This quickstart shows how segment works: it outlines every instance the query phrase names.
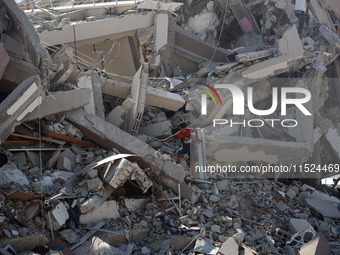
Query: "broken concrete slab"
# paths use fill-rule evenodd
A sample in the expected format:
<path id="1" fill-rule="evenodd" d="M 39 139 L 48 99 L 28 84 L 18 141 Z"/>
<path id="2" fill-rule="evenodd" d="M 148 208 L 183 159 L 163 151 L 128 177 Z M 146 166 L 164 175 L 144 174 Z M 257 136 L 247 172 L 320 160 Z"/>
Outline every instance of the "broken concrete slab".
<path id="1" fill-rule="evenodd" d="M 133 35 L 137 29 L 153 25 L 154 21 L 154 12 L 149 12 L 144 15 L 135 14 L 125 15 L 120 18 L 114 18 L 98 20 L 94 22 L 86 22 L 80 23 L 76 25 L 64 26 L 62 30 L 45 30 L 38 35 L 42 38 L 47 45 L 51 45 L 68 44 L 74 42 L 74 35 L 77 39 L 77 45 L 83 45 L 87 44 L 98 43 L 98 41 L 103 41 L 107 39 L 116 39 L 119 34 L 119 38 L 129 32 Z M 88 33 L 88 31 L 93 31 L 93 33 Z"/>
<path id="2" fill-rule="evenodd" d="M 90 98 L 91 90 L 87 88 L 78 88 L 73 90 L 67 91 L 56 92 L 46 96 L 42 101 L 41 106 L 40 104 L 40 109 L 36 109 L 30 113 L 25 116 L 24 121 L 28 121 L 36 119 L 42 117 L 60 113 L 77 109 L 82 107 L 86 105 L 90 102 Z"/>
<path id="3" fill-rule="evenodd" d="M 19 85 L 1 102 L 0 107 L 0 120 L 2 124 L 0 128 L 0 140 L 1 144 L 13 131 L 14 127 L 14 122 L 18 121 L 22 121 L 26 115 L 34 110 L 40 104 L 43 99 L 42 89 L 38 87 L 40 87 L 40 80 L 38 76 L 33 76 L 23 81 L 20 85 Z"/>
<path id="4" fill-rule="evenodd" d="M 171 248 L 175 251 L 181 251 L 194 239 L 190 238 L 183 237 L 181 236 L 177 236 L 173 235 L 172 237 L 171 235 Z M 186 249 L 186 250 L 193 249 L 195 244 L 193 241 Z"/>
<path id="5" fill-rule="evenodd" d="M 168 92 L 160 89 L 153 88 L 149 86 L 147 87 L 146 98 L 146 104 L 162 108 L 173 111 L 177 111 L 180 108 L 185 104 L 185 100 L 179 95 L 175 93 Z"/>
<path id="6" fill-rule="evenodd" d="M 296 219 L 292 218 L 289 223 L 289 228 L 291 232 L 292 233 L 294 234 L 302 230 L 303 231 L 304 231 L 311 228 L 311 226 L 306 220 L 302 219 Z"/>
<path id="7" fill-rule="evenodd" d="M 246 70 L 242 72 L 242 76 L 249 79 L 259 79 L 264 78 L 270 76 L 276 75 L 289 69 L 290 67 L 289 63 L 297 59 L 301 59 L 303 56 L 304 50 L 296 28 L 294 25 L 293 27 L 286 31 L 283 35 L 279 42 L 279 51 L 282 55 L 276 58 L 270 59 L 266 61 L 253 65 Z"/>
<path id="8" fill-rule="evenodd" d="M 323 217 L 326 217 L 338 221 L 340 218 L 340 212 L 337 208 L 337 206 L 330 201 L 317 199 L 306 199 L 306 202 L 308 206 L 312 209 L 313 213 L 314 213 Z"/>
<path id="9" fill-rule="evenodd" d="M 184 3 L 170 2 L 164 2 L 150 1 L 144 2 L 146 1 L 143 1 L 139 3 L 138 2 L 137 9 L 143 9 L 154 10 L 158 8 L 162 11 L 169 11 L 174 12 L 180 8 L 183 4 Z"/>
<path id="10" fill-rule="evenodd" d="M 88 213 L 84 214 L 81 214 L 79 219 L 81 224 L 97 223 L 105 219 L 116 219 L 120 217 L 119 210 L 118 212 L 119 206 L 117 202 L 113 200 L 108 200 L 110 201 L 106 201 L 97 208 Z"/>
<path id="11" fill-rule="evenodd" d="M 176 35 L 175 42 L 176 48 L 181 48 L 185 50 L 190 53 L 191 52 L 201 57 L 205 60 L 210 60 L 210 59 L 215 62 L 226 62 L 226 56 L 231 55 L 230 51 L 224 49 L 219 47 L 216 48 L 214 45 L 211 45 L 199 39 L 193 35 L 189 32 L 185 30 L 181 27 L 177 25 L 176 28 Z"/>
<path id="12" fill-rule="evenodd" d="M 132 199 L 124 199 L 124 201 L 125 205 L 130 212 L 134 212 L 143 207 L 145 203 L 145 199 L 141 198 L 142 199 L 136 199 L 130 198 Z"/>
<path id="13" fill-rule="evenodd" d="M 230 237 L 222 244 L 222 245 L 219 251 L 222 255 L 230 255 L 239 254 L 239 247 L 234 238 Z"/>
<path id="14" fill-rule="evenodd" d="M 185 101 L 180 95 L 163 90 L 154 88 L 150 86 L 147 86 L 146 99 L 145 103 L 149 105 L 167 109 L 175 111 L 184 105 Z M 102 91 L 103 93 L 117 97 L 125 99 L 127 98 L 129 94 L 131 89 L 131 85 L 120 81 L 116 81 L 111 79 L 101 79 Z"/>
<path id="15" fill-rule="evenodd" d="M 62 202 L 60 202 L 55 208 L 55 209 L 51 211 L 50 216 L 46 215 L 47 220 L 49 224 L 48 223 L 48 227 L 52 226 L 53 230 L 57 230 L 61 228 L 66 222 L 69 218 L 69 214 L 67 209 L 64 203 Z"/>
<path id="16" fill-rule="evenodd" d="M 324 235 L 324 234 L 320 232 L 311 240 L 307 243 L 303 245 L 300 249 L 299 254 L 302 255 L 312 255 L 310 254 L 317 255 L 330 255 L 331 253 L 331 247 L 328 241 Z"/>
<path id="17" fill-rule="evenodd" d="M 141 126 L 139 130 L 139 133 L 144 134 L 149 136 L 160 137 L 167 137 L 171 135 L 172 133 L 172 125 L 170 121 L 161 121 L 163 122 L 153 123 L 152 123 L 146 126 Z"/>

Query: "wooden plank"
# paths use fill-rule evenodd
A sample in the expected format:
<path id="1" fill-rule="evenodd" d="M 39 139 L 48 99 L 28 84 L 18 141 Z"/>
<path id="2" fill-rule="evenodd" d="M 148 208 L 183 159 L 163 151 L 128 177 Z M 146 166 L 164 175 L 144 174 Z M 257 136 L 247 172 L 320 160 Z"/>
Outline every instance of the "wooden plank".
<path id="1" fill-rule="evenodd" d="M 8 140 L 4 141 L 1 145 L 4 146 L 27 146 L 36 145 L 37 143 L 37 141 L 17 141 Z"/>
<path id="2" fill-rule="evenodd" d="M 87 147 L 95 147 L 96 145 L 94 143 L 88 142 L 78 139 L 64 135 L 63 135 L 53 132 L 50 131 L 48 134 L 48 136 L 53 138 L 61 140 L 72 143 L 82 148 Z"/>
<path id="3" fill-rule="evenodd" d="M 30 136 L 14 133 L 12 133 L 11 136 L 18 137 L 31 140 L 35 140 L 45 142 L 55 143 L 60 145 L 64 145 L 65 143 L 65 141 L 63 140 L 59 140 L 51 139 L 43 137 L 41 138 Z"/>
<path id="4" fill-rule="evenodd" d="M 6 198 L 10 199 L 19 200 L 25 202 L 29 200 L 36 199 L 41 199 L 47 195 L 43 194 L 34 194 L 26 192 L 19 190 L 10 193 L 6 195 Z"/>

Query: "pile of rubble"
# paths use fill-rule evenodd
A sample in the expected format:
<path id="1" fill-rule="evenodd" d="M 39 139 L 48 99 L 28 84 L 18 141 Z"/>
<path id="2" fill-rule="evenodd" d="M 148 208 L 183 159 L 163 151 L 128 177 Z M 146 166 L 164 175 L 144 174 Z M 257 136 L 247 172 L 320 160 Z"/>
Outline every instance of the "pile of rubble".
<path id="1" fill-rule="evenodd" d="M 170 189 L 158 184 L 147 169 L 143 169 L 129 160 L 129 155 L 106 150 L 98 147 L 86 149 L 73 146 L 55 151 L 52 156 L 43 156 L 45 170 L 41 173 L 37 153 L 24 149 L 25 152 L 7 152 L 10 162 L 0 168 L 2 179 L 1 213 L 2 243 L 1 254 L 9 254 L 13 250 L 22 254 L 33 254 L 21 251 L 31 250 L 38 254 L 45 254 L 49 250 L 61 250 L 62 254 L 179 254 L 184 253 L 217 254 L 299 254 L 338 254 L 340 250 L 339 236 L 340 232 L 339 222 L 340 218 L 339 199 L 317 190 L 311 186 L 294 181 L 290 185 L 266 179 L 248 178 L 228 180 L 216 174 L 208 181 L 187 177 L 187 181 L 178 185 L 178 195 Z"/>
<path id="2" fill-rule="evenodd" d="M 0 186 L 0 254 L 297 254 L 340 254 L 340 199 L 336 187 L 321 186 L 321 179 L 339 172 L 340 153 L 338 129 L 339 125 L 340 95 L 337 79 L 340 75 L 340 38 L 339 34 L 340 6 L 335 0 L 311 1 L 311 27 L 298 35 L 294 7 L 289 0 L 240 0 L 158 1 L 70 1 L 24 1 L 0 0 Z M 284 165 L 333 166 L 316 176 L 284 175 L 262 176 L 258 174 L 239 175 L 193 170 L 207 166 L 227 164 L 237 169 L 241 166 Z M 192 144 L 197 161 L 188 166 L 187 158 L 176 164 L 176 153 L 182 144 L 176 139 L 163 143 L 159 140 L 178 131 L 179 123 L 188 122 L 196 136 Z M 273 111 L 266 116 L 258 112 L 271 108 L 275 97 L 283 99 L 281 87 L 308 89 L 312 98 L 297 110 L 291 105 L 283 112 Z M 242 100 L 232 102 L 232 92 L 221 89 L 220 84 L 233 84 L 235 91 L 252 93 L 253 98 L 248 98 L 246 110 Z M 211 89 L 219 98 L 207 99 L 205 87 Z M 255 127 L 247 124 L 253 119 L 264 124 Z M 236 106 L 243 110 L 243 116 L 233 114 Z M 287 99 L 299 98 L 296 89 Z M 288 126 L 293 120 L 300 122 L 294 127 Z M 301 109 L 311 112 L 307 117 Z M 225 125 L 233 120 L 237 125 Z M 215 119 L 223 122 L 216 126 Z"/>

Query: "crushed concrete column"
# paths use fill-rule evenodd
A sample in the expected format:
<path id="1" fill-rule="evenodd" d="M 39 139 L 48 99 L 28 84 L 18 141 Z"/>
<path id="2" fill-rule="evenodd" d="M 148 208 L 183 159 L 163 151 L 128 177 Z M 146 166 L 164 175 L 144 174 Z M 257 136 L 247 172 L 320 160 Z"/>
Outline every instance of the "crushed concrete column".
<path id="1" fill-rule="evenodd" d="M 98 75 L 92 75 L 90 76 L 85 76 L 80 78 L 78 82 L 78 87 L 81 88 L 90 88 L 91 90 L 91 94 L 90 103 L 83 108 L 87 111 L 87 112 L 92 113 L 102 118 L 105 118 L 104 111 L 104 107 L 103 103 L 101 85 L 101 81 Z"/>

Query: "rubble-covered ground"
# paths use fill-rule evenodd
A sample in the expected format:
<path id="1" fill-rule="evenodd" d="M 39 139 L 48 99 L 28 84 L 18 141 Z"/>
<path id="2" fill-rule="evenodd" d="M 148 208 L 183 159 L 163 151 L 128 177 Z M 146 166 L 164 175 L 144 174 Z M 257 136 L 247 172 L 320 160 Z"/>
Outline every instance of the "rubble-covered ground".
<path id="1" fill-rule="evenodd" d="M 231 254 L 284 254 L 289 255 L 340 254 L 340 202 L 338 189 L 340 153 L 339 119 L 340 91 L 338 87 L 340 74 L 340 4 L 334 0 L 316 0 L 311 2 L 310 25 L 298 34 L 296 17 L 290 0 L 266 0 L 112 1 L 26 1 L 0 0 L 0 254 Z M 237 168 L 268 165 L 323 166 L 327 170 L 313 174 L 262 175 L 258 173 L 233 175 L 213 172 L 197 172 L 195 166 L 227 165 Z M 300 98 L 295 88 L 308 89 L 312 99 L 305 105 L 312 116 L 305 116 L 291 105 L 283 114 L 281 108 L 264 116 L 255 111 L 270 109 L 273 97 L 283 98 L 281 87 L 293 88 L 289 99 Z M 179 123 L 185 121 L 195 132 L 192 154 L 197 159 L 190 162 L 186 156 L 176 165 L 176 152 L 181 146 L 180 140 L 160 141 L 178 131 Z M 242 117 L 233 114 L 233 104 L 243 107 L 245 102 L 232 102 L 231 94 L 221 88 L 219 84 L 233 84 L 239 92 L 255 92 Z M 264 123 L 261 127 L 212 125 L 213 119 L 231 119 L 239 123 L 253 118 Z M 218 92 L 207 100 L 207 115 L 201 115 L 206 88 Z M 321 178 L 334 177 L 334 185 L 321 185 Z M 284 125 L 286 119 L 300 121 L 294 129 Z M 281 121 L 268 123 L 265 118 Z"/>

